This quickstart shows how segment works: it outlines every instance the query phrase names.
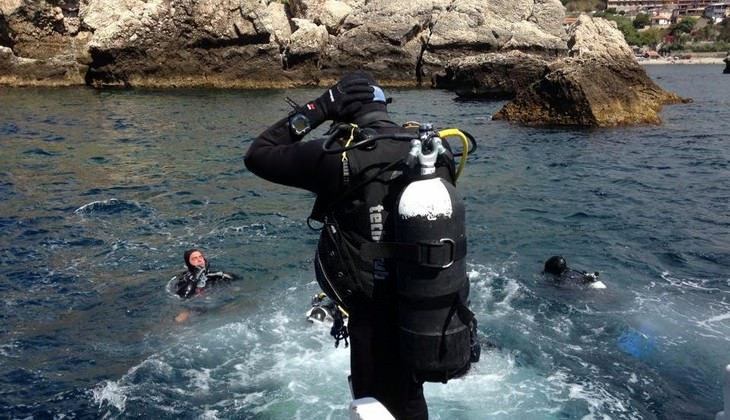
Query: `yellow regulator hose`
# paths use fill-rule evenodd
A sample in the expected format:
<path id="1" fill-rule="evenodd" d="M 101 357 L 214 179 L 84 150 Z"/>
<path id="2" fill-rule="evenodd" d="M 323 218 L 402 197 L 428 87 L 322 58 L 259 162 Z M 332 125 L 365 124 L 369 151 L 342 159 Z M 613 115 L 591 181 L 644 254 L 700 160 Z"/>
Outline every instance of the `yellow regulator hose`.
<path id="1" fill-rule="evenodd" d="M 443 139 L 445 139 L 448 137 L 457 137 L 461 139 L 463 146 L 463 150 L 457 171 L 455 175 L 457 181 L 460 176 L 465 166 L 469 149 L 469 141 L 466 135 L 460 130 L 456 128 L 448 128 L 450 129 L 445 129 L 438 132 L 438 136 Z"/>

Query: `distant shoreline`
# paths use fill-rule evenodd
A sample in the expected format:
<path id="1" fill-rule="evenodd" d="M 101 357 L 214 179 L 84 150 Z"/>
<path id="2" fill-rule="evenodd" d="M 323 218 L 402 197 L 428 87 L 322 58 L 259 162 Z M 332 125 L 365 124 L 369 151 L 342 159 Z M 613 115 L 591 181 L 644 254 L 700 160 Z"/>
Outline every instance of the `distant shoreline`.
<path id="1" fill-rule="evenodd" d="M 656 65 L 679 64 L 710 64 L 725 65 L 724 58 L 722 57 L 694 57 L 692 58 L 650 58 L 638 59 L 637 62 L 642 65 Z"/>

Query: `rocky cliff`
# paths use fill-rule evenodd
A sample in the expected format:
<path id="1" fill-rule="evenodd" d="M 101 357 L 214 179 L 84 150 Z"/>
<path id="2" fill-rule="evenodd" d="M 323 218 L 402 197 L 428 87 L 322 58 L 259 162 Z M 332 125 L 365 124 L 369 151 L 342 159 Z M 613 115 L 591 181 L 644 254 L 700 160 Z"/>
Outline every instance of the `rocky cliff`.
<path id="1" fill-rule="evenodd" d="M 599 127 L 640 124 L 657 124 L 661 122 L 660 113 L 663 105 L 684 102 L 688 100 L 666 91 L 655 84 L 633 57 L 633 53 L 624 40 L 621 33 L 613 22 L 581 16 L 568 32 L 568 57 L 555 60 L 546 66 L 545 74 L 535 82 L 517 92 L 515 98 L 504 106 L 494 117 L 530 125 L 570 125 Z"/>
<path id="2" fill-rule="evenodd" d="M 564 55 L 567 49 L 562 22 L 565 11 L 559 0 L 301 0 L 279 1 L 252 0 L 0 0 L 0 66 L 0 84 L 73 84 L 145 86 L 191 86 L 280 87 L 307 84 L 325 84 L 338 77 L 345 69 L 366 68 L 387 85 L 429 85 L 433 74 L 442 70 L 446 61 L 488 51 L 532 51 L 554 57 Z"/>
<path id="3" fill-rule="evenodd" d="M 583 16 L 568 32 L 563 28 L 564 8 L 559 0 L 55 0 L 0 0 L 0 85 L 73 85 L 143 87 L 198 87 L 275 88 L 331 84 L 345 71 L 358 68 L 368 70 L 385 86 L 428 86 L 450 89 L 463 96 L 493 99 L 515 98 L 496 117 L 527 123 L 606 125 L 657 122 L 661 104 L 680 100 L 657 87 L 636 63 L 621 33 L 607 21 Z"/>

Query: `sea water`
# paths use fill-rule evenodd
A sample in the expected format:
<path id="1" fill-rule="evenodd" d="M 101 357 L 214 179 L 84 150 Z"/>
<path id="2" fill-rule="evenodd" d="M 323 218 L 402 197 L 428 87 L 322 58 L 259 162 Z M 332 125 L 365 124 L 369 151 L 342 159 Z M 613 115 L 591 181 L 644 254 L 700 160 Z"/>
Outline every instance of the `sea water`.
<path id="1" fill-rule="evenodd" d="M 347 419 L 349 350 L 342 342 L 337 349 L 326 325 L 308 323 L 304 317 L 317 288 L 311 263 L 318 234 L 305 224 L 313 201 L 312 194 L 260 180 L 245 169 L 242 158 L 255 135 L 289 111 L 285 96 L 301 103 L 319 94 L 317 90 L 276 91 L 29 89 L 0 89 L 0 414 L 9 418 Z M 730 81 L 720 65 L 647 66 L 648 73 L 663 87 L 695 101 L 664 108 L 662 125 L 604 129 L 528 128 L 490 120 L 504 102 L 458 101 L 451 92 L 432 90 L 388 90 L 394 119 L 431 122 L 438 128 L 458 127 L 471 133 L 479 143 L 457 185 L 467 205 L 471 305 L 477 316 L 484 349 L 481 360 L 466 377 L 445 384 L 426 384 L 425 391 L 432 419 L 667 419 L 712 418 L 722 407 L 722 371 L 730 359 Z M 168 280 L 183 269 L 182 252 L 191 246 L 204 249 L 213 267 L 241 275 L 243 280 L 192 301 L 182 301 L 169 291 Z M 583 290 L 554 284 L 541 275 L 542 263 L 551 255 L 563 255 L 573 268 L 599 272 L 606 290 Z M 174 323 L 174 315 L 186 309 L 194 313 L 186 323 Z"/>

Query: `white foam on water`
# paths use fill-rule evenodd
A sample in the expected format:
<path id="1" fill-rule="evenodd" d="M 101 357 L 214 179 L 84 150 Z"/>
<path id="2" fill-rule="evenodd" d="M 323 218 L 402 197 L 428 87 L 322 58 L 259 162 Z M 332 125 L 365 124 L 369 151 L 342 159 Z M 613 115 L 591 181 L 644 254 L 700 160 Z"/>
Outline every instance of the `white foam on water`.
<path id="1" fill-rule="evenodd" d="M 349 370 L 349 351 L 342 342 L 339 348 L 334 348 L 334 340 L 329 336 L 329 325 L 307 323 L 304 316 L 312 294 L 303 295 L 295 288 L 289 288 L 280 302 L 274 303 L 268 312 L 259 314 L 244 321 L 230 323 L 208 332 L 201 338 L 207 342 L 215 343 L 216 349 L 209 349 L 212 353 L 229 352 L 228 360 L 221 360 L 214 370 L 220 370 L 222 374 L 201 374 L 212 393 L 223 388 L 247 391 L 236 394 L 245 396 L 243 411 L 251 413 L 267 414 L 294 411 L 299 418 L 319 418 L 325 413 L 346 412 L 350 397 L 346 382 Z M 302 308 L 292 314 L 292 308 Z"/>
<path id="2" fill-rule="evenodd" d="M 202 418 L 346 418 L 351 397 L 347 383 L 349 371 L 349 349 L 342 343 L 336 349 L 327 324 L 309 323 L 305 319 L 311 296 L 319 290 L 313 282 L 301 286 L 284 288 L 243 319 L 235 314 L 221 314 L 207 318 L 205 313 L 198 321 L 181 329 L 176 337 L 178 341 L 142 362 L 117 381 L 105 382 L 96 387 L 94 400 L 127 415 L 149 414 L 151 404 L 157 412 L 191 415 Z M 480 322 L 481 337 L 488 339 L 488 331 L 495 325 L 506 324 L 525 337 L 518 339 L 516 348 L 483 348 L 481 359 L 465 377 L 451 381 L 447 384 L 427 383 L 424 387 L 431 419 L 469 419 L 560 418 L 572 412 L 601 419 L 607 413 L 622 418 L 638 418 L 620 394 L 612 394 L 609 383 L 611 379 L 596 374 L 587 379 L 552 360 L 557 356 L 572 360 L 578 354 L 591 351 L 590 340 L 566 345 L 575 326 L 572 320 L 551 319 L 549 325 L 543 325 L 548 308 L 519 309 L 530 294 L 519 282 L 509 276 L 509 268 L 474 264 L 469 267 L 472 306 Z M 530 353 L 540 362 L 533 366 L 520 344 L 530 343 Z M 590 362 L 581 360 L 578 364 L 581 371 L 598 372 Z M 632 382 L 641 381 L 641 377 L 633 376 Z M 554 346 L 562 346 L 560 351 L 550 350 Z"/>
<path id="3" fill-rule="evenodd" d="M 653 298 L 648 298 L 640 294 L 636 298 L 644 318 L 655 325 L 656 330 L 665 333 L 669 344 L 682 344 L 699 339 L 708 339 L 708 343 L 717 341 L 730 342 L 730 308 L 730 292 L 718 286 L 718 282 L 700 278 L 688 277 L 681 277 L 668 272 L 662 272 L 661 277 L 663 283 L 654 284 L 649 288 Z M 693 328 L 686 328 L 689 324 Z"/>
<path id="4" fill-rule="evenodd" d="M 93 389 L 92 390 L 92 396 L 93 400 L 100 408 L 105 405 L 110 405 L 117 409 L 120 412 L 124 412 L 127 398 L 126 391 L 126 387 L 120 386 L 117 381 L 105 381 Z"/>
<path id="5" fill-rule="evenodd" d="M 189 378 L 188 388 L 196 389 L 198 394 L 203 393 L 208 393 L 210 390 L 210 385 L 212 380 L 211 373 L 210 369 L 203 368 L 201 369 L 188 369 L 183 372 L 185 376 Z"/>
<path id="6" fill-rule="evenodd" d="M 702 324 L 707 325 L 715 323 L 717 323 L 725 321 L 730 320 L 730 312 L 726 313 L 724 313 L 719 315 L 713 316 L 702 321 L 701 322 Z"/>
<path id="7" fill-rule="evenodd" d="M 103 200 L 101 200 L 90 202 L 81 206 L 74 211 L 75 214 L 84 215 L 91 215 L 100 212 L 127 210 L 131 210 L 135 211 L 145 209 L 139 202 L 131 200 L 126 200 L 114 198 Z"/>
<path id="8" fill-rule="evenodd" d="M 576 416 L 586 418 L 641 418 L 640 412 L 631 406 L 630 398 L 621 390 L 615 388 L 616 377 L 593 363 L 601 360 L 600 353 L 606 349 L 596 349 L 605 334 L 605 325 L 592 325 L 585 317 L 601 319 L 588 304 L 571 299 L 558 300 L 565 296 L 558 293 L 548 298 L 538 295 L 512 276 L 513 263 L 508 261 L 497 267 L 477 264 L 470 265 L 469 277 L 472 283 L 471 300 L 482 331 L 501 324 L 502 333 L 515 335 L 515 348 L 483 351 L 482 358 L 464 379 L 442 386 L 428 384 L 428 401 L 434 418 L 493 418 L 504 419 L 527 418 L 560 418 Z M 630 371 L 621 371 L 621 377 L 633 375 L 633 380 L 638 382 L 645 379 Z M 530 354 L 528 360 L 536 359 L 537 365 L 524 364 L 525 354 Z"/>
<path id="9" fill-rule="evenodd" d="M 201 415 L 200 414 L 200 419 L 203 420 L 217 420 L 222 418 L 223 417 L 219 417 L 220 413 L 218 410 L 210 409 L 205 409 Z"/>
<path id="10" fill-rule="evenodd" d="M 714 286 L 707 286 L 708 281 L 700 278 L 682 278 L 674 276 L 672 273 L 664 271 L 661 275 L 662 280 L 671 285 L 677 287 L 680 291 L 695 290 L 710 292 L 722 292 L 722 289 Z M 728 295 L 728 292 L 724 293 Z"/>
<path id="11" fill-rule="evenodd" d="M 22 348 L 18 344 L 16 341 L 11 341 L 7 343 L 0 344 L 0 355 L 4 358 L 20 359 L 21 357 Z M 7 306 L 10 306 L 7 301 L 2 302 Z M 14 302 L 11 303 L 14 306 L 18 305 Z M 21 349 L 21 352 L 17 351 Z"/>

